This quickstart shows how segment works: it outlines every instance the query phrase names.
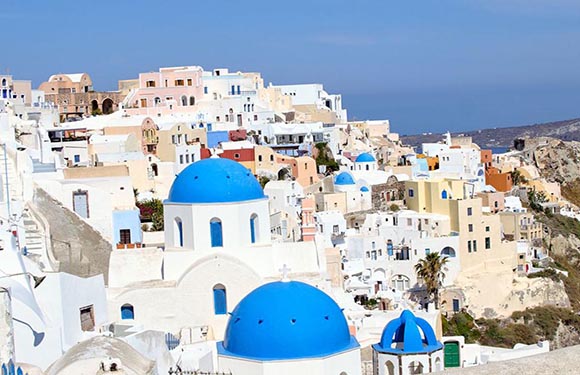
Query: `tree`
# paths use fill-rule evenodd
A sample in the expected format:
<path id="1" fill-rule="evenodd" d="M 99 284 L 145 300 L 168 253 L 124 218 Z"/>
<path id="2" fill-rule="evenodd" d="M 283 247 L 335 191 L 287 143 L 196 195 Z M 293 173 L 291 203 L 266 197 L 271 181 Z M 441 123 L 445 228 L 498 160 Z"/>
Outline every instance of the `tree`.
<path id="1" fill-rule="evenodd" d="M 528 182 L 526 178 L 522 175 L 520 171 L 516 169 L 511 172 L 510 173 L 513 184 L 517 186 L 518 185 L 525 184 Z"/>
<path id="2" fill-rule="evenodd" d="M 152 224 L 151 231 L 159 231 L 163 230 L 164 223 L 163 220 L 163 204 L 161 200 L 156 198 L 140 201 L 136 204 L 140 211 L 140 215 L 142 222 L 151 220 Z"/>
<path id="3" fill-rule="evenodd" d="M 530 207 L 532 210 L 537 211 L 541 211 L 543 210 L 542 203 L 543 203 L 547 202 L 547 198 L 545 192 L 541 191 L 537 191 L 534 189 L 530 190 L 528 190 L 528 199 Z"/>
<path id="4" fill-rule="evenodd" d="M 439 302 L 439 290 L 442 285 L 445 275 L 442 268 L 447 264 L 448 260 L 446 257 L 442 257 L 437 253 L 430 253 L 425 258 L 420 260 L 414 267 L 418 278 L 420 278 L 427 291 L 431 301 L 435 302 L 435 307 L 438 308 Z"/>

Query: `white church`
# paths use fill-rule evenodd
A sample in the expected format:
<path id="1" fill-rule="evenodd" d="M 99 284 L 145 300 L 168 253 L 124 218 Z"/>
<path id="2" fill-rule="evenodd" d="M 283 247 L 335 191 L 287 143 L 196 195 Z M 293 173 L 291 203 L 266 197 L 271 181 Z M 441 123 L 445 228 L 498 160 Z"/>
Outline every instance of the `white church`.
<path id="1" fill-rule="evenodd" d="M 184 328 L 207 327 L 209 338 L 222 339 L 227 321 L 227 314 L 249 293 L 262 284 L 279 279 L 280 271 L 285 265 L 290 269 L 292 278 L 324 288 L 325 260 L 323 247 L 313 242 L 271 243 L 268 200 L 256 178 L 243 165 L 227 159 L 209 158 L 191 164 L 176 177 L 164 206 L 165 249 L 151 248 L 114 251 L 111 256 L 108 295 L 110 320 L 133 322 L 152 329 L 178 333 Z"/>

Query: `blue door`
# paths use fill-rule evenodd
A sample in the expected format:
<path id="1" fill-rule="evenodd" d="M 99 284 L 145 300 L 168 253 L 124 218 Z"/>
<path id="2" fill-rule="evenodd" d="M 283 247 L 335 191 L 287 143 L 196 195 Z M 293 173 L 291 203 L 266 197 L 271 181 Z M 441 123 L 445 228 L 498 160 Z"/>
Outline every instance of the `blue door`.
<path id="1" fill-rule="evenodd" d="M 453 311 L 455 312 L 459 312 L 460 308 L 459 310 L 459 300 L 457 299 L 453 299 Z"/>
<path id="2" fill-rule="evenodd" d="M 217 220 L 213 220 L 210 222 L 211 246 L 214 247 L 221 247 L 223 246 L 222 225 L 221 221 Z"/>
<path id="3" fill-rule="evenodd" d="M 214 300 L 214 311 L 216 315 L 225 315 L 227 312 L 227 308 L 226 291 L 224 287 L 222 286 L 217 286 L 213 288 Z"/>

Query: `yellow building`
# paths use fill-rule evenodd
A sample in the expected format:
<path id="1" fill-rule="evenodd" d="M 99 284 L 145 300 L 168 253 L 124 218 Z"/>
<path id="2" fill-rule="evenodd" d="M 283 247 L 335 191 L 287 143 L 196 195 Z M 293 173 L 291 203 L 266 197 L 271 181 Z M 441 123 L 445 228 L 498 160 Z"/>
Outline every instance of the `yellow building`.
<path id="1" fill-rule="evenodd" d="M 516 267 L 516 242 L 501 241 L 501 221 L 499 215 L 487 214 L 482 213 L 482 199 L 472 194 L 472 185 L 460 180 L 422 180 L 422 181 L 405 181 L 405 201 L 408 208 L 418 212 L 426 212 L 440 214 L 449 216 L 452 234 L 460 236 L 460 261 L 462 273 L 483 271 L 491 269 L 504 268 L 508 271 Z"/>

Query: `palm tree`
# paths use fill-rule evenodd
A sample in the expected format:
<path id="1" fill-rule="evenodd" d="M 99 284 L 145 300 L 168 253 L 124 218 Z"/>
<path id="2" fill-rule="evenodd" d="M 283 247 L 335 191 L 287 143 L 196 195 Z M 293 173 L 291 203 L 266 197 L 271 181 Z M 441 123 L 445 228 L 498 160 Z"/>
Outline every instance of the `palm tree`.
<path id="1" fill-rule="evenodd" d="M 442 257 L 437 253 L 430 253 L 425 258 L 420 260 L 414 267 L 418 278 L 421 279 L 423 284 L 432 300 L 435 304 L 435 308 L 438 308 L 439 300 L 439 289 L 442 285 L 445 275 L 443 271 L 443 267 L 448 261 L 447 257 Z"/>

